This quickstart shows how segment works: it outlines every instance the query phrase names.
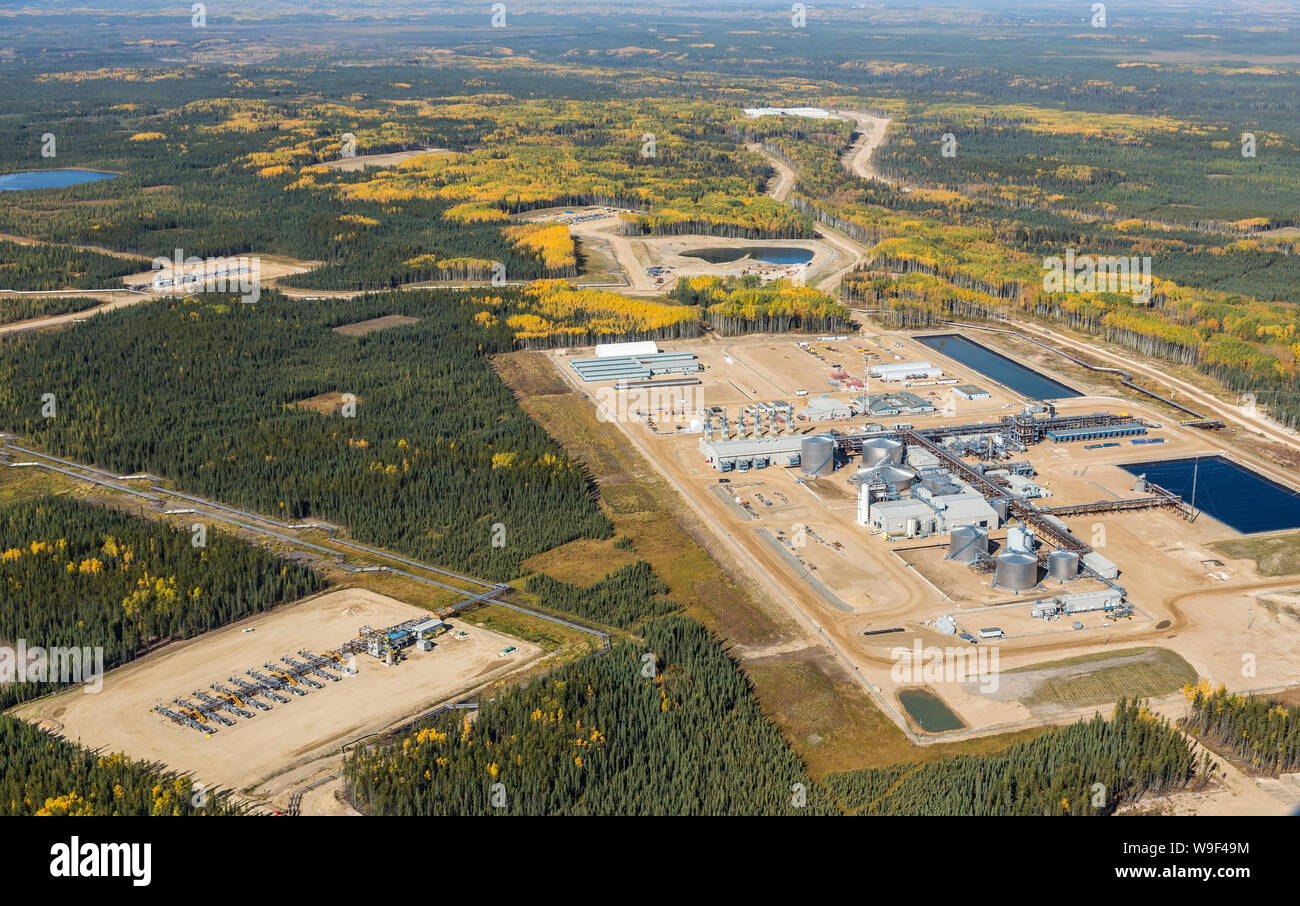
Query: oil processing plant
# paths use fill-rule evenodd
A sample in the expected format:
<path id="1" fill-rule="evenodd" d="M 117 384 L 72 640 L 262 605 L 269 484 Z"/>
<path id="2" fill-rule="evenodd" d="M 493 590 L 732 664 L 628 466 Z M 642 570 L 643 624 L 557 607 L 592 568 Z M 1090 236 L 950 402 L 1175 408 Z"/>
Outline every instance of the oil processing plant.
<path id="1" fill-rule="evenodd" d="M 1015 458 L 1036 444 L 1072 442 L 1112 443 L 1111 438 L 1142 438 L 1156 425 L 1124 413 L 1057 414 L 1054 406 L 1032 404 L 997 421 L 927 427 L 869 425 L 856 433 L 795 434 L 789 408 L 780 404 L 745 405 L 733 422 L 723 413 L 709 412 L 698 447 L 709 463 L 722 474 L 777 467 L 799 468 L 802 481 L 826 478 L 856 462 L 850 481 L 857 491 L 856 525 L 887 540 L 948 536 L 947 558 L 989 578 L 990 586 L 1019 595 L 1032 594 L 1045 583 L 1058 592 L 1034 605 L 1034 616 L 1047 619 L 1090 610 L 1123 611 L 1125 593 L 1117 565 L 1071 531 L 1063 517 L 1164 507 L 1191 521 L 1197 512 L 1179 495 L 1139 478 L 1132 497 L 1050 506 L 1050 491 L 1036 481 L 1032 463 Z M 1103 585 L 1101 590 L 1070 592 L 1070 585 L 1083 576 Z M 989 533 L 1006 527 L 1008 539 L 999 552 L 992 554 Z"/>

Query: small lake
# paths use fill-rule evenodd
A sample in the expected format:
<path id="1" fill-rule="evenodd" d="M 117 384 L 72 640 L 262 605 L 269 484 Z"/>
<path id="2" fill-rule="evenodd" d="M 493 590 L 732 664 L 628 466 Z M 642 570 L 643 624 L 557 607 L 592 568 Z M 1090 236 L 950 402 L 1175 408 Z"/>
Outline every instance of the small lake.
<path id="1" fill-rule="evenodd" d="M 899 700 L 909 716 L 926 732 L 942 732 L 965 728 L 965 724 L 944 702 L 927 689 L 916 688 L 899 691 Z"/>
<path id="2" fill-rule="evenodd" d="M 997 382 L 1028 399 L 1044 400 L 1083 396 L 1079 392 L 984 346 L 958 335 L 933 335 L 916 338 L 920 343 L 964 365 Z"/>
<path id="3" fill-rule="evenodd" d="M 705 248 L 685 250 L 680 253 L 683 257 L 694 257 L 713 264 L 731 263 L 749 257 L 759 261 L 777 265 L 789 265 L 807 263 L 814 257 L 814 252 L 808 249 L 793 247 L 739 247 L 737 248 Z"/>
<path id="4" fill-rule="evenodd" d="M 0 174 L 0 191 L 18 191 L 34 189 L 56 188 L 116 178 L 117 174 L 100 171 L 73 169 L 49 169 Z"/>
<path id="5" fill-rule="evenodd" d="M 1211 517 L 1244 534 L 1300 528 L 1300 494 L 1262 475 L 1220 456 L 1203 456 L 1191 458 L 1125 464 L 1120 467 L 1134 476 L 1145 475 L 1148 480 L 1176 494 Z"/>

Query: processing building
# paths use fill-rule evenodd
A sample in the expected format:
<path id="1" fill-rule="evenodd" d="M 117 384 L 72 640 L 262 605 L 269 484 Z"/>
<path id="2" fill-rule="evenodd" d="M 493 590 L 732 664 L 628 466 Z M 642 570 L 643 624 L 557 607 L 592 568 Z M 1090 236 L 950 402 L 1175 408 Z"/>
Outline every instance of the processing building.
<path id="1" fill-rule="evenodd" d="M 847 403 L 828 396 L 820 396 L 809 400 L 801 415 L 811 421 L 820 421 L 846 419 L 852 417 L 853 413 L 852 407 Z"/>
<path id="2" fill-rule="evenodd" d="M 687 352 L 664 352 L 638 353 L 622 355 L 601 354 L 599 348 L 597 356 L 589 358 L 573 358 L 569 360 L 570 366 L 584 382 L 643 379 L 663 374 L 695 374 L 703 369 L 694 353 Z M 640 345 L 636 344 L 612 344 L 617 345 Z"/>
<path id="3" fill-rule="evenodd" d="M 756 438 L 744 438 L 732 440 L 701 439 L 699 449 L 709 463 L 720 472 L 747 471 L 752 468 L 759 469 L 773 465 L 781 467 L 800 466 L 803 443 L 807 438 L 795 435 Z M 832 441 L 828 447 L 833 456 L 834 445 Z"/>
<path id="4" fill-rule="evenodd" d="M 923 488 L 917 488 L 910 497 L 872 502 L 867 509 L 868 524 L 874 529 L 889 536 L 919 537 L 939 533 L 947 533 L 959 528 L 997 529 L 1000 524 L 998 515 L 982 494 L 972 489 L 966 489 L 953 494 L 931 495 Z"/>
<path id="5" fill-rule="evenodd" d="M 867 398 L 864 414 L 873 417 L 883 417 L 903 415 L 925 415 L 934 413 L 937 409 L 932 403 L 917 394 L 907 391 L 872 394 Z"/>
<path id="6" fill-rule="evenodd" d="M 913 361 L 887 363 L 871 366 L 868 373 L 873 377 L 886 382 L 899 382 L 910 379 L 921 379 L 941 377 L 943 373 L 941 369 L 928 362 Z"/>

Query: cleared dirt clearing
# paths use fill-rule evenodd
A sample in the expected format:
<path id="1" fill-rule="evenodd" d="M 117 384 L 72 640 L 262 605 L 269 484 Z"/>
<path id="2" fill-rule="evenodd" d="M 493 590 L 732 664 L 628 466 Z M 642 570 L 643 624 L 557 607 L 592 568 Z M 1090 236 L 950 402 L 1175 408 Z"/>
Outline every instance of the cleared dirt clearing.
<path id="1" fill-rule="evenodd" d="M 172 697 L 190 698 L 195 688 L 212 695 L 209 683 L 230 684 L 227 678 L 251 668 L 265 674 L 262 664 L 305 648 L 314 652 L 334 647 L 354 636 L 363 623 L 379 628 L 428 613 L 411 605 L 360 588 L 335 590 L 176 644 L 107 674 L 100 694 L 87 694 L 77 689 L 20 706 L 11 713 L 62 733 L 69 740 L 163 763 L 174 769 L 193 772 L 203 783 L 245 791 L 287 768 L 338 750 L 341 744 L 397 724 L 487 679 L 516 670 L 542 654 L 538 645 L 453 620 L 454 627 L 469 634 L 460 641 L 445 633 L 429 653 L 408 648 L 407 660 L 391 668 L 365 655 L 356 656 L 357 675 L 310 690 L 305 697 L 286 695 L 290 703 L 269 702 L 273 708 L 208 735 L 175 724 L 150 709 L 157 703 L 171 704 Z M 497 653 L 513 644 L 517 651 L 503 659 Z"/>

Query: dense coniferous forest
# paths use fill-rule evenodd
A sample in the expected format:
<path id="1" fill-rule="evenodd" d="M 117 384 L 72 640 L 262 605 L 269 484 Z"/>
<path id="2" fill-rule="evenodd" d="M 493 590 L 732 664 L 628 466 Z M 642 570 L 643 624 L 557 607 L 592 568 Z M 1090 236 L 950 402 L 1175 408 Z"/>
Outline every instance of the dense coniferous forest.
<path id="1" fill-rule="evenodd" d="M 0 507 L 0 639 L 11 645 L 22 639 L 29 648 L 102 648 L 104 670 L 124 664 L 158 642 L 187 638 L 321 589 L 325 581 L 314 570 L 281 559 L 263 549 L 211 528 L 203 548 L 194 547 L 191 533 L 116 510 L 60 497 L 46 497 Z M 50 681 L 0 684 L 0 708 L 33 698 L 59 688 L 53 676 Z"/>
<path id="2" fill-rule="evenodd" d="M 626 629 L 646 619 L 666 615 L 677 609 L 677 605 L 658 596 L 669 590 L 654 574 L 648 561 L 639 561 L 606 576 L 592 585 L 584 587 L 562 582 L 544 574 L 530 576 L 525 590 L 538 596 L 539 601 L 545 605 L 585 619 Z"/>
<path id="3" fill-rule="evenodd" d="M 1255 770 L 1272 775 L 1297 771 L 1300 766 L 1300 708 L 1267 699 L 1230 693 L 1223 685 L 1213 689 L 1205 683 L 1198 687 L 1188 690 L 1192 712 L 1186 720 L 1187 728 L 1244 760 Z"/>
<path id="4" fill-rule="evenodd" d="M 463 293 L 431 290 L 316 302 L 288 300 L 266 292 L 256 305 L 210 296 L 146 304 L 101 315 L 69 330 L 17 338 L 0 343 L 0 421 L 48 451 L 121 474 L 145 471 L 173 479 L 180 488 L 287 521 L 321 519 L 344 526 L 356 539 L 489 578 L 513 579 L 523 559 L 578 537 L 608 537 L 610 524 L 597 509 L 587 475 L 523 412 L 486 357 L 514 347 L 509 326 L 474 318 L 495 308 Z M 388 315 L 418 317 L 414 323 L 350 337 L 332 329 Z M 329 394 L 355 396 L 355 418 L 345 408 L 298 404 Z M 57 417 L 42 418 L 42 395 L 56 395 Z M 507 544 L 493 547 L 493 525 L 505 526 Z"/>
<path id="5" fill-rule="evenodd" d="M 921 764 L 910 764 L 832 775 L 825 779 L 828 790 L 851 815 L 984 816 L 1107 815 L 1147 794 L 1157 795 L 1187 789 L 1213 768 L 1206 755 L 1196 756 L 1187 740 L 1164 719 L 1156 719 L 1141 702 L 1120 700 L 1109 721 L 1099 716 L 1048 732 L 1029 742 L 1017 744 L 999 756 L 959 756 Z"/>
<path id="6" fill-rule="evenodd" d="M 100 289 L 121 287 L 119 277 L 147 269 L 149 264 L 95 252 L 56 246 L 22 244 L 0 240 L 0 289 L 24 291 L 72 289 Z"/>
<path id="7" fill-rule="evenodd" d="M 102 304 L 98 299 L 79 297 L 59 296 L 57 297 L 24 297 L 0 300 L 0 324 L 10 323 L 40 317 L 48 317 L 86 310 Z"/>
<path id="8" fill-rule="evenodd" d="M 4 770 L 0 772 L 0 816 L 223 816 L 248 814 L 246 809 L 221 790 L 200 791 L 189 777 L 120 755 L 91 752 L 23 721 L 0 714 L 0 749 L 5 753 Z"/>
<path id="9" fill-rule="evenodd" d="M 831 814 L 835 809 L 823 790 L 809 779 L 800 761 L 759 708 L 741 672 L 704 628 L 686 617 L 668 616 L 644 624 L 644 645 L 620 642 L 607 654 L 564 665 L 525 687 L 503 691 L 482 705 L 474 722 L 454 716 L 412 732 L 389 745 L 352 751 L 344 766 L 347 795 L 358 808 L 371 815 L 692 815 Z"/>

